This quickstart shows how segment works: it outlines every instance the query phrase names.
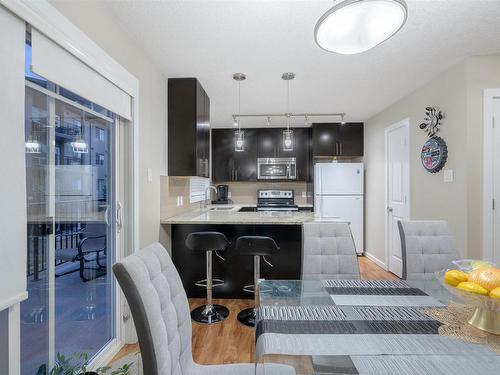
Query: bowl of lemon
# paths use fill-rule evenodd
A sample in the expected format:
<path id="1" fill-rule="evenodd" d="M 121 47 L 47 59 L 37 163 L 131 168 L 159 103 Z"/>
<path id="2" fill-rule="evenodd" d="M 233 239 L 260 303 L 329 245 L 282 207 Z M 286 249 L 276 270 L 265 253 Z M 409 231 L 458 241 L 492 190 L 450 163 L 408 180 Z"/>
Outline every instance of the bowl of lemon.
<path id="1" fill-rule="evenodd" d="M 500 335 L 500 269 L 493 263 L 484 261 L 468 259 L 453 261 L 450 267 L 439 272 L 436 275 L 438 279 L 451 293 L 466 301 L 466 303 L 476 306 L 475 312 L 469 321 L 470 324 L 477 328 L 495 334 Z"/>

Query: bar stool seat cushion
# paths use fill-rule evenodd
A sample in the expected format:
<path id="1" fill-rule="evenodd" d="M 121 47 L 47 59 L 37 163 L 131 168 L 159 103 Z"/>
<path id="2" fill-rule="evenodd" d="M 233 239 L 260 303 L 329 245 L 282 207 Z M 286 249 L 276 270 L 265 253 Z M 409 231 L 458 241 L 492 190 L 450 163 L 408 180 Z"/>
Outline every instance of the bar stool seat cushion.
<path id="1" fill-rule="evenodd" d="M 276 242 L 272 238 L 264 236 L 239 236 L 236 242 L 235 248 L 238 253 L 242 255 L 259 256 L 269 256 L 277 253 L 280 249 Z"/>
<path id="2" fill-rule="evenodd" d="M 196 251 L 202 252 L 213 251 L 224 251 L 228 247 L 230 243 L 224 234 L 217 232 L 193 232 L 188 235 L 185 242 L 187 247 L 191 250 Z"/>

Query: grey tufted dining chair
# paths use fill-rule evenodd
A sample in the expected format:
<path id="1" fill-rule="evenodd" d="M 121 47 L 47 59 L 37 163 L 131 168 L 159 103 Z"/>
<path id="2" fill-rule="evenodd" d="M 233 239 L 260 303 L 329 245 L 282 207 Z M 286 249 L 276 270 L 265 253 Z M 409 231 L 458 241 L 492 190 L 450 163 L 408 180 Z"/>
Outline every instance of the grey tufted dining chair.
<path id="1" fill-rule="evenodd" d="M 303 224 L 303 256 L 302 279 L 356 279 L 360 276 L 354 240 L 348 222 L 312 222 Z"/>
<path id="2" fill-rule="evenodd" d="M 165 248 L 160 243 L 154 243 L 129 256 L 113 265 L 113 271 L 130 307 L 138 338 L 142 358 L 144 375 L 234 375 L 254 375 L 256 368 L 253 363 L 203 366 L 193 362 L 191 341 L 192 333 L 191 321 L 188 301 L 179 275 L 172 261 Z M 270 368 L 266 367 L 266 374 L 289 375 L 296 374 L 292 367 L 281 365 L 275 365 Z"/>
<path id="3" fill-rule="evenodd" d="M 399 221 L 398 224 L 401 242 L 402 252 L 402 261 L 403 265 L 402 278 L 412 280 L 418 279 L 423 280 L 434 279 L 434 273 L 446 267 L 453 260 L 459 259 L 460 256 L 454 244 L 453 238 L 448 228 L 446 221 L 439 220 L 437 221 Z"/>

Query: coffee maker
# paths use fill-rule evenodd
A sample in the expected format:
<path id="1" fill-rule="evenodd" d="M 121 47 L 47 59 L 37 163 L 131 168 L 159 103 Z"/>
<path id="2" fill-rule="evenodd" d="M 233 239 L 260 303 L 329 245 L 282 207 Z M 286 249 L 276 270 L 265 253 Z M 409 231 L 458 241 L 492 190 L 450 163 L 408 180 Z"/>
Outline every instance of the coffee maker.
<path id="1" fill-rule="evenodd" d="M 218 185 L 216 186 L 217 192 L 217 200 L 216 200 L 211 203 L 216 204 L 228 204 L 229 202 L 228 197 L 228 193 L 229 189 L 228 185 Z"/>

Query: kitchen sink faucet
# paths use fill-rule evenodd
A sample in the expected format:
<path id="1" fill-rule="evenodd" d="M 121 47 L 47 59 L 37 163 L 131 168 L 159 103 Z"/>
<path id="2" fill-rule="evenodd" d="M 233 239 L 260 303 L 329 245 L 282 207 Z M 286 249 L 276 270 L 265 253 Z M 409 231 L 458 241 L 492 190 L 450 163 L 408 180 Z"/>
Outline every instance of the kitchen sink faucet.
<path id="1" fill-rule="evenodd" d="M 209 200 L 208 193 L 211 189 L 215 191 L 215 192 L 217 196 L 217 190 L 214 186 L 210 185 L 205 189 L 205 190 L 204 208 L 207 208 L 208 204 L 207 205 L 207 200 Z"/>

